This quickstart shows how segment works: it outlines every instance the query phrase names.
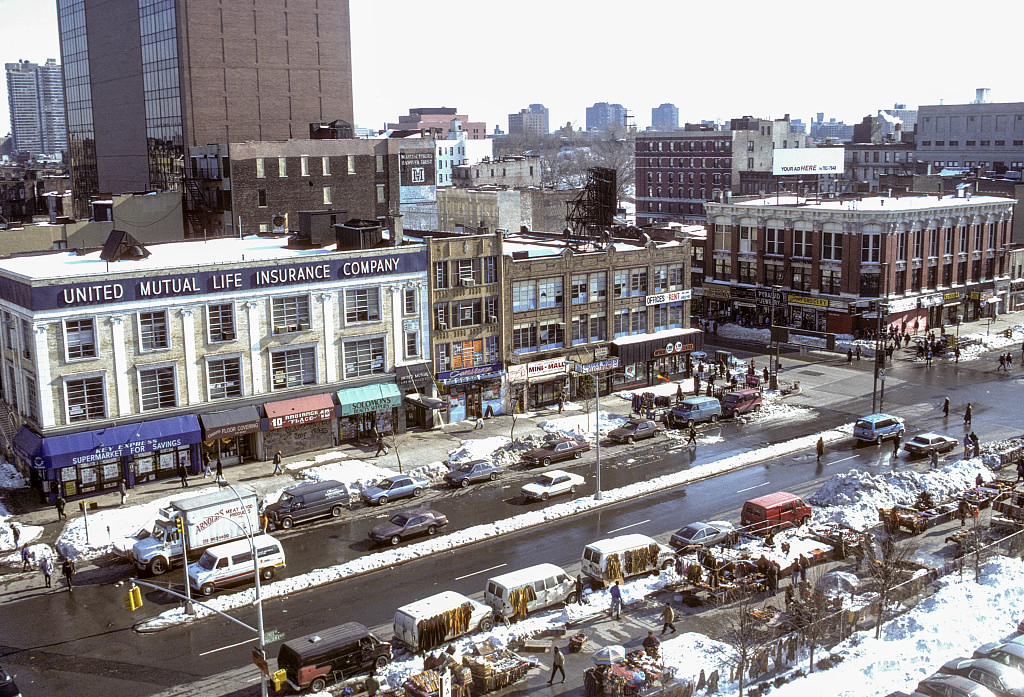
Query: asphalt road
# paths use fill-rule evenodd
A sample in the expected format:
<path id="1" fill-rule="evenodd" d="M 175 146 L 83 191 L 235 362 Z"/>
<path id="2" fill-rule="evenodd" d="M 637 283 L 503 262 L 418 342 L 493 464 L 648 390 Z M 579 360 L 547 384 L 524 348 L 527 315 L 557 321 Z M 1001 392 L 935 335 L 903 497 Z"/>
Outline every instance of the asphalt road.
<path id="1" fill-rule="evenodd" d="M 266 628 L 286 639 L 351 619 L 382 628 L 382 636 L 388 637 L 390 617 L 396 607 L 446 588 L 479 596 L 488 576 L 547 560 L 575 574 L 584 544 L 619 532 L 641 532 L 665 541 L 672 531 L 696 519 L 736 519 L 743 500 L 780 488 L 808 495 L 830 476 L 854 468 L 889 468 L 888 446 L 854 448 L 851 440 L 838 442 L 819 467 L 811 453 L 798 453 L 684 487 L 659 493 L 525 531 L 263 604 Z M 85 573 L 73 595 L 63 592 L 28 597 L 5 606 L 0 656 L 32 685 L 34 694 L 118 695 L 131 697 L 158 693 L 207 678 L 211 687 L 190 694 L 228 694 L 223 672 L 240 681 L 235 687 L 252 694 L 256 669 L 246 665 L 252 638 L 234 624 L 220 618 L 145 636 L 131 631 L 131 623 L 142 619 L 124 611 L 120 602 L 123 588 L 113 585 L 130 575 L 129 568 L 116 566 Z M 720 443 L 699 446 L 694 456 L 688 449 L 666 448 L 664 438 L 650 445 L 602 447 L 602 486 L 610 488 L 838 425 L 870 410 L 871 396 L 839 379 L 827 388 L 836 391 L 833 406 L 819 409 L 816 420 L 760 424 L 725 423 L 702 430 L 724 436 Z M 963 430 L 955 415 L 945 422 L 936 406 L 947 393 L 956 405 L 975 402 L 974 428 L 984 440 L 1020 434 L 1019 416 L 1005 406 L 1019 399 L 1020 380 L 1000 378 L 985 368 L 971 367 L 907 371 L 887 389 L 885 409 L 906 416 L 911 431 L 933 429 L 959 435 Z M 397 501 L 383 508 L 360 510 L 340 521 L 298 528 L 279 536 L 284 540 L 290 576 L 369 552 L 364 536 L 378 517 L 404 507 Z M 450 514 L 454 529 L 536 508 L 518 501 L 518 487 L 533 474 L 514 472 L 501 481 L 460 491 L 433 491 L 421 500 Z M 146 595 L 147 616 L 175 603 L 155 591 Z M 565 467 L 586 474 L 592 484 L 593 453 Z M 802 364 L 790 372 L 795 377 L 805 370 L 820 374 L 833 368 Z M 253 622 L 251 609 L 237 616 Z M 271 643 L 269 653 L 276 656 L 277 643 Z"/>

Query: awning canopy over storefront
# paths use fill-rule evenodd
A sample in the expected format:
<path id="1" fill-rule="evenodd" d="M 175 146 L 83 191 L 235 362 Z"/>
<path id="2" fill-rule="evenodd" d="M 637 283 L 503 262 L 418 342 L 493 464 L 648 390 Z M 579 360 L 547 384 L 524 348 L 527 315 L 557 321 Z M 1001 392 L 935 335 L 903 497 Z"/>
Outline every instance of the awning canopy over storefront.
<path id="1" fill-rule="evenodd" d="M 425 363 L 412 364 L 414 365 L 398 366 L 396 372 L 399 386 L 402 391 L 425 392 L 429 388 L 433 381 L 430 369 L 429 364 Z"/>
<path id="2" fill-rule="evenodd" d="M 371 385 L 342 389 L 337 392 L 339 403 L 339 416 L 346 416 L 383 410 L 400 406 L 402 398 L 401 393 L 396 384 L 392 383 L 379 383 Z"/>
<path id="3" fill-rule="evenodd" d="M 219 438 L 228 438 L 252 433 L 260 430 L 260 416 L 256 407 L 251 406 L 236 409 L 200 415 L 199 418 L 203 428 L 204 440 L 213 440 Z"/>
<path id="4" fill-rule="evenodd" d="M 611 342 L 611 354 L 619 357 L 622 364 L 626 364 L 646 362 L 659 357 L 703 349 L 703 331 L 695 328 L 688 329 L 670 329 L 657 332 L 618 338 Z"/>
<path id="5" fill-rule="evenodd" d="M 423 408 L 433 410 L 445 407 L 445 401 L 440 399 L 435 398 L 416 393 L 405 395 L 405 401 Z"/>
<path id="6" fill-rule="evenodd" d="M 14 448 L 31 466 L 39 468 L 59 468 L 182 446 L 200 442 L 202 437 L 198 419 L 194 414 L 112 427 L 103 429 L 43 438 L 22 426 L 14 440 Z"/>
<path id="7" fill-rule="evenodd" d="M 334 404 L 330 394 L 325 393 L 275 402 L 267 402 L 264 406 L 268 419 L 268 428 L 272 430 L 333 418 L 334 414 Z"/>

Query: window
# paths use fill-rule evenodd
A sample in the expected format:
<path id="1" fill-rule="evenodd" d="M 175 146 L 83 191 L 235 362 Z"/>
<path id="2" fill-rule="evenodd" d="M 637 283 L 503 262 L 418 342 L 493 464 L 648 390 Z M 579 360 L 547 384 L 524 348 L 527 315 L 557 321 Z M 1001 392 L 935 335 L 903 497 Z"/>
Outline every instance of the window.
<path id="1" fill-rule="evenodd" d="M 722 251 L 731 251 L 731 226 L 720 223 L 715 223 L 714 230 L 714 249 Z"/>
<path id="2" fill-rule="evenodd" d="M 483 258 L 483 283 L 488 284 L 498 283 L 498 256 L 488 256 Z"/>
<path id="3" fill-rule="evenodd" d="M 448 265 L 446 261 L 440 261 L 438 262 L 434 262 L 434 287 L 437 289 L 445 289 L 449 287 L 449 280 Z"/>
<path id="4" fill-rule="evenodd" d="M 78 360 L 84 358 L 96 358 L 96 336 L 93 327 L 93 318 L 87 319 L 65 319 L 65 349 L 68 355 L 68 360 Z"/>
<path id="5" fill-rule="evenodd" d="M 605 300 L 607 297 L 606 276 L 605 272 L 589 274 L 589 285 L 590 287 L 589 294 L 591 302 Z"/>
<path id="6" fill-rule="evenodd" d="M 272 390 L 316 384 L 317 380 L 316 365 L 316 350 L 314 346 L 284 349 L 271 352 L 271 358 Z"/>
<path id="7" fill-rule="evenodd" d="M 913 230 L 913 241 L 914 249 L 913 247 L 914 259 L 921 259 L 923 255 L 923 232 L 921 229 Z"/>
<path id="8" fill-rule="evenodd" d="M 572 345 L 584 344 L 588 342 L 588 337 L 589 319 L 588 315 L 576 315 L 571 318 L 571 339 Z"/>
<path id="9" fill-rule="evenodd" d="M 783 271 L 785 267 L 781 264 L 764 263 L 764 285 L 784 285 L 785 283 Z"/>
<path id="10" fill-rule="evenodd" d="M 447 303 L 438 303 L 434 305 L 434 314 L 437 325 L 436 329 L 443 331 L 448 330 L 449 318 L 449 311 Z"/>
<path id="11" fill-rule="evenodd" d="M 64 384 L 67 407 L 67 420 L 70 423 L 102 418 L 106 417 L 104 378 L 100 376 L 66 380 Z"/>
<path id="12" fill-rule="evenodd" d="M 140 350 L 145 352 L 169 348 L 167 317 L 166 311 L 157 311 L 155 312 L 141 312 L 138 316 L 139 328 Z"/>
<path id="13" fill-rule="evenodd" d="M 793 234 L 793 257 L 811 257 L 811 231 L 802 227 L 794 227 Z"/>
<path id="14" fill-rule="evenodd" d="M 326 176 L 331 174 L 330 160 L 329 156 L 322 156 L 321 158 L 322 174 Z"/>
<path id="15" fill-rule="evenodd" d="M 209 341 L 216 342 L 231 341 L 235 339 L 235 328 L 233 314 L 233 304 L 229 303 L 209 305 L 207 308 L 207 313 Z"/>
<path id="16" fill-rule="evenodd" d="M 304 176 L 309 176 L 309 157 L 306 155 L 301 155 L 300 158 L 300 175 L 306 177 Z"/>
<path id="17" fill-rule="evenodd" d="M 614 272 L 614 278 L 613 297 L 620 298 L 628 297 L 629 293 L 629 271 L 626 269 L 619 269 Z"/>
<path id="18" fill-rule="evenodd" d="M 931 229 L 929 232 L 929 257 L 938 257 L 939 241 L 938 229 Z"/>
<path id="19" fill-rule="evenodd" d="M 637 296 L 646 294 L 648 285 L 648 275 L 646 267 L 639 267 L 630 270 L 630 296 Z"/>
<path id="20" fill-rule="evenodd" d="M 983 239 L 983 226 L 980 224 L 974 224 L 974 251 L 980 250 L 984 248 Z"/>
<path id="21" fill-rule="evenodd" d="M 629 335 L 629 310 L 625 308 L 615 310 L 613 317 L 613 329 L 614 337 L 617 338 Z"/>
<path id="22" fill-rule="evenodd" d="M 833 260 L 838 261 L 842 259 L 842 233 L 834 231 L 822 231 L 822 243 L 821 258 L 827 260 Z"/>
<path id="23" fill-rule="evenodd" d="M 727 258 L 714 258 L 714 268 L 713 275 L 716 280 L 731 281 L 731 260 Z"/>
<path id="24" fill-rule="evenodd" d="M 773 227 L 767 227 L 765 233 L 765 254 L 782 255 L 784 252 L 784 229 Z"/>
<path id="25" fill-rule="evenodd" d="M 376 172 L 384 172 L 384 156 L 380 155 L 376 155 L 375 159 L 376 167 Z"/>
<path id="26" fill-rule="evenodd" d="M 652 288 L 651 292 L 656 293 L 665 292 L 668 288 L 668 266 L 655 266 L 653 272 Z"/>
<path id="27" fill-rule="evenodd" d="M 663 304 L 661 305 L 653 306 L 651 309 L 652 320 L 653 324 L 653 331 L 660 331 L 668 329 L 668 304 Z"/>
<path id="28" fill-rule="evenodd" d="M 8 350 L 13 351 L 15 344 L 15 328 L 14 323 L 15 321 L 8 312 L 4 312 L 3 327 L 4 331 L 5 345 Z"/>
<path id="29" fill-rule="evenodd" d="M 563 279 L 560 277 L 544 278 L 537 281 L 537 288 L 539 295 L 538 309 L 563 306 Z"/>
<path id="30" fill-rule="evenodd" d="M 157 409 L 173 407 L 177 405 L 176 395 L 175 372 L 174 365 L 143 369 L 139 369 L 138 375 L 139 383 L 140 405 L 142 411 L 149 411 Z"/>
<path id="31" fill-rule="evenodd" d="M 952 255 L 953 251 L 953 238 L 952 229 L 948 227 L 942 228 L 943 236 L 944 255 Z"/>
<path id="32" fill-rule="evenodd" d="M 873 263 L 878 263 L 880 260 L 880 241 L 881 237 L 880 233 L 866 233 L 861 236 L 862 246 L 862 262 Z"/>
<path id="33" fill-rule="evenodd" d="M 286 157 L 278 157 L 278 177 L 287 177 L 287 169 L 286 165 L 287 159 Z"/>
<path id="34" fill-rule="evenodd" d="M 682 264 L 668 266 L 668 290 L 680 290 L 684 289 L 685 283 L 685 266 Z"/>
<path id="35" fill-rule="evenodd" d="M 467 299 L 454 302 L 451 307 L 452 313 L 451 321 L 451 326 L 456 327 L 467 327 L 482 324 L 483 322 L 481 299 L 478 298 L 474 299 Z"/>
<path id="36" fill-rule="evenodd" d="M 542 350 L 560 348 L 564 346 L 564 323 L 556 320 L 551 320 L 539 323 L 539 349 Z"/>
<path id="37" fill-rule="evenodd" d="M 452 262 L 454 265 L 454 276 L 460 283 L 464 280 L 477 284 L 480 280 L 480 259 L 473 258 L 471 259 L 459 259 Z"/>
<path id="38" fill-rule="evenodd" d="M 376 287 L 352 289 L 345 290 L 345 315 L 346 325 L 360 322 L 379 322 L 381 318 L 380 288 Z"/>
<path id="39" fill-rule="evenodd" d="M 756 284 L 756 262 L 750 261 L 739 261 L 738 266 L 739 282 L 747 284 Z"/>
<path id="40" fill-rule="evenodd" d="M 419 348 L 419 333 L 414 331 L 408 331 L 404 333 L 405 345 L 405 359 L 417 358 L 420 355 Z"/>
<path id="41" fill-rule="evenodd" d="M 968 251 L 968 230 L 967 226 L 960 226 L 959 243 L 959 253 L 964 254 Z"/>
<path id="42" fill-rule="evenodd" d="M 34 343 L 32 328 L 32 324 L 27 319 L 21 319 L 20 321 L 22 333 L 22 346 L 23 358 L 30 359 L 32 355 L 32 350 Z"/>
<path id="43" fill-rule="evenodd" d="M 513 326 L 512 345 L 513 353 L 527 353 L 537 351 L 537 330 L 536 323 L 530 322 L 525 323 L 518 323 Z"/>
<path id="44" fill-rule="evenodd" d="M 825 294 L 834 295 L 838 295 L 840 291 L 841 272 L 837 270 L 822 269 L 820 275 L 820 291 Z"/>
<path id="45" fill-rule="evenodd" d="M 27 408 L 27 414 L 29 418 L 37 422 L 39 421 L 39 398 L 37 385 L 35 377 L 30 374 L 25 374 L 25 385 Z"/>
<path id="46" fill-rule="evenodd" d="M 513 283 L 512 290 L 512 295 L 513 311 L 517 311 L 537 309 L 537 291 L 536 282 L 532 281 L 518 281 Z"/>
<path id="47" fill-rule="evenodd" d="M 418 311 L 418 294 L 416 288 L 403 288 L 403 313 L 405 316 L 416 315 Z"/>
<path id="48" fill-rule="evenodd" d="M 255 158 L 256 178 L 265 178 L 265 162 L 264 158 Z"/>
<path id="49" fill-rule="evenodd" d="M 436 360 L 435 372 L 445 372 L 452 369 L 452 360 L 448 344 L 435 344 L 434 349 Z"/>
<path id="50" fill-rule="evenodd" d="M 744 253 L 757 253 L 757 231 L 756 227 L 747 226 L 741 225 L 739 235 L 739 252 Z"/>
<path id="51" fill-rule="evenodd" d="M 806 291 L 810 290 L 810 270 L 798 267 L 793 267 L 791 275 L 791 288 L 794 290 L 799 290 Z"/>
<path id="52" fill-rule="evenodd" d="M 272 299 L 272 319 L 273 333 L 278 334 L 309 330 L 310 326 L 310 311 L 308 294 L 307 295 L 289 296 Z"/>
<path id="53" fill-rule="evenodd" d="M 904 262 L 907 258 L 907 234 L 904 230 L 897 233 L 897 259 Z"/>
<path id="54" fill-rule="evenodd" d="M 647 329 L 646 324 L 647 314 L 646 309 L 633 309 L 630 315 L 630 334 L 640 334 L 645 333 Z"/>
<path id="55" fill-rule="evenodd" d="M 209 399 L 212 400 L 239 397 L 243 395 L 241 357 L 229 357 L 225 358 L 207 358 L 207 376 Z"/>
<path id="56" fill-rule="evenodd" d="M 266 190 L 260 189 L 257 191 L 258 199 L 258 207 L 264 208 L 267 207 L 267 195 Z"/>
<path id="57" fill-rule="evenodd" d="M 323 196 L 323 205 L 332 205 L 332 186 L 324 186 L 322 194 Z"/>
<path id="58" fill-rule="evenodd" d="M 385 185 L 380 185 L 376 185 L 376 203 L 386 203 Z"/>
<path id="59" fill-rule="evenodd" d="M 607 337 L 607 319 L 604 314 L 596 315 L 591 314 L 590 317 L 590 342 L 606 341 Z"/>
<path id="60" fill-rule="evenodd" d="M 587 274 L 576 274 L 571 276 L 571 303 L 575 304 L 588 303 L 588 278 Z"/>

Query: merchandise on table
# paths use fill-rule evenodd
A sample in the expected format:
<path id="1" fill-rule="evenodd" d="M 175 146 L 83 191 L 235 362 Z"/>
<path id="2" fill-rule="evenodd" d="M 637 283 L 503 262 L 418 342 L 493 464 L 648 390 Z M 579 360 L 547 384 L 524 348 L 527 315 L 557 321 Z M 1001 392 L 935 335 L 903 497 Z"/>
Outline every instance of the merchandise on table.
<path id="1" fill-rule="evenodd" d="M 471 673 L 474 687 L 480 692 L 488 692 L 502 688 L 523 678 L 534 663 L 507 649 L 495 649 L 490 641 L 476 643 L 477 654 L 464 656 L 462 660 Z"/>

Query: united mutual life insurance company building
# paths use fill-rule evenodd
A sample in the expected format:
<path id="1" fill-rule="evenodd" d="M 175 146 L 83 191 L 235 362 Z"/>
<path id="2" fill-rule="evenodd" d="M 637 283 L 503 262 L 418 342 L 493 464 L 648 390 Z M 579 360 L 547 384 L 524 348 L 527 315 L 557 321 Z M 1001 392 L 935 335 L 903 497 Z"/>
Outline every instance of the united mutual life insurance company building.
<path id="1" fill-rule="evenodd" d="M 68 499 L 115 488 L 123 477 L 129 485 L 174 475 L 179 462 L 198 473 L 203 453 L 226 464 L 318 449 L 378 432 L 403 431 L 415 410 L 403 408 L 403 395 L 431 392 L 428 332 L 418 324 L 429 315 L 426 281 L 427 252 L 423 244 L 349 250 L 288 248 L 286 239 L 253 237 L 152 245 L 148 258 L 105 262 L 98 251 L 53 253 L 0 260 L 0 292 L 3 417 L 17 427 L 12 446 L 16 463 L 43 499 L 53 501 L 59 491 Z"/>

